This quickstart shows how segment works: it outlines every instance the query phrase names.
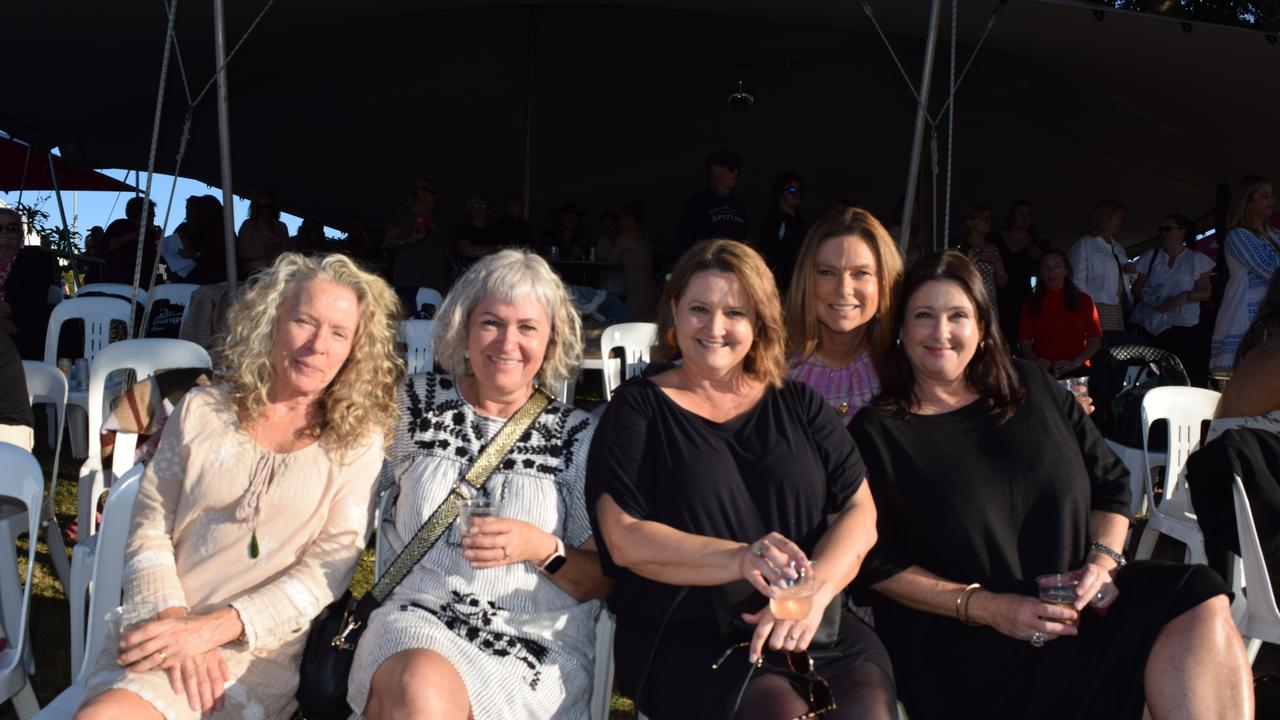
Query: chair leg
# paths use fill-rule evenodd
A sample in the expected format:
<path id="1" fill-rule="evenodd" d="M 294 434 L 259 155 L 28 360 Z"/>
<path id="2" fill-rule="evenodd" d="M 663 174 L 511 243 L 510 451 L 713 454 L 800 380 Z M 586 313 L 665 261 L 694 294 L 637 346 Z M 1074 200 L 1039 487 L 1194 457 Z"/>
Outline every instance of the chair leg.
<path id="1" fill-rule="evenodd" d="M 1259 652 L 1262 642 L 1260 639 L 1254 638 L 1247 638 L 1246 649 L 1247 655 L 1250 665 L 1252 666 Z"/>
<path id="2" fill-rule="evenodd" d="M 70 596 L 70 562 L 68 558 L 60 527 L 52 515 L 46 523 L 45 534 L 51 560 L 55 573 L 67 596 Z"/>
<path id="3" fill-rule="evenodd" d="M 29 680 L 27 680 L 19 691 L 11 698 L 17 715 L 20 720 L 30 720 L 36 716 L 40 711 L 40 707 Z"/>
<path id="4" fill-rule="evenodd" d="M 1134 555 L 1134 559 L 1148 559 L 1152 557 L 1156 543 L 1160 533 L 1154 529 L 1148 524 L 1143 530 L 1138 547 Z"/>
<path id="5" fill-rule="evenodd" d="M 66 593 L 69 602 L 70 626 L 70 643 L 71 673 L 73 677 L 79 672 L 86 649 L 86 607 L 93 562 L 93 555 L 87 547 L 77 547 L 74 552 L 71 567 L 70 586 Z"/>
<path id="6" fill-rule="evenodd" d="M 88 433 L 87 426 L 87 414 L 85 410 L 76 405 L 69 404 L 66 408 L 66 425 L 70 434 L 72 456 L 77 459 L 87 458 Z"/>

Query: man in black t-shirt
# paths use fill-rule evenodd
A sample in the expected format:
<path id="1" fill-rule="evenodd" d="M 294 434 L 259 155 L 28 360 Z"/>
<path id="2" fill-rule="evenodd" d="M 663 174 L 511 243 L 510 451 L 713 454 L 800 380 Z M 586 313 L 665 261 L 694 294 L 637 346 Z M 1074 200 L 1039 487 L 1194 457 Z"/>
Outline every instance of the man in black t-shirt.
<path id="1" fill-rule="evenodd" d="M 708 177 L 708 186 L 694 194 L 686 201 L 675 232 L 670 261 L 675 262 L 686 251 L 700 240 L 711 238 L 729 238 L 746 242 L 748 235 L 748 221 L 745 206 L 732 195 L 740 167 L 740 157 L 735 153 L 724 151 L 710 153 L 706 161 Z"/>

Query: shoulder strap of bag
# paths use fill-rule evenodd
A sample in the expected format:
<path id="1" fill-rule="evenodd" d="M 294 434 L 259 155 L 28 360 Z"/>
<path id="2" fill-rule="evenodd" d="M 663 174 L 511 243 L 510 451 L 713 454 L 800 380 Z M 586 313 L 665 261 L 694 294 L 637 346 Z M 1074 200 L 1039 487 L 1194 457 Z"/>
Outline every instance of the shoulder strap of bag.
<path id="1" fill-rule="evenodd" d="M 461 502 L 466 499 L 458 482 L 398 555 L 369 593 L 379 602 L 383 602 L 439 539 L 457 517 Z M 538 388 L 520 409 L 507 421 L 494 437 L 482 450 L 462 481 L 476 490 L 482 486 L 528 428 L 552 400 L 545 390 Z"/>

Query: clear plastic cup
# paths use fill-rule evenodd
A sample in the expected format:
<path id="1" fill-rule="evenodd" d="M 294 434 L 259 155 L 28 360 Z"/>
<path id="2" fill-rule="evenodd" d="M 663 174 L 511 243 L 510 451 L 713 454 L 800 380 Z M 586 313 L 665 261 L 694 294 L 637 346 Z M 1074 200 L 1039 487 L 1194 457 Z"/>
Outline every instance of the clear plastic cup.
<path id="1" fill-rule="evenodd" d="M 468 534 L 472 533 L 472 518 L 477 517 L 501 517 L 501 502 L 487 497 L 475 497 L 462 502 L 460 506 L 460 517 L 462 521 L 462 528 L 464 533 Z"/>
<path id="2" fill-rule="evenodd" d="M 108 611 L 104 617 L 106 624 L 108 643 L 114 646 L 119 650 L 119 644 L 124 635 L 130 632 L 141 624 L 155 618 L 159 611 L 157 605 L 153 603 L 138 603 L 129 605 L 120 606 Z"/>
<path id="3" fill-rule="evenodd" d="M 802 620 L 808 616 L 812 608 L 812 597 L 816 588 L 816 574 L 812 565 L 808 567 L 798 566 L 793 562 L 791 566 L 798 576 L 793 580 L 784 577 L 773 585 L 774 595 L 770 599 L 770 610 L 776 618 L 784 620 Z"/>
<path id="4" fill-rule="evenodd" d="M 1079 377 L 1065 378 L 1058 381 L 1061 385 L 1073 393 L 1076 398 L 1089 397 L 1088 376 Z"/>
<path id="5" fill-rule="evenodd" d="M 1079 581 L 1077 575 L 1065 573 L 1058 573 L 1038 576 L 1036 579 L 1040 600 L 1045 603 L 1062 607 L 1075 611 L 1076 591 Z M 1076 620 L 1062 620 L 1063 624 L 1076 625 Z"/>

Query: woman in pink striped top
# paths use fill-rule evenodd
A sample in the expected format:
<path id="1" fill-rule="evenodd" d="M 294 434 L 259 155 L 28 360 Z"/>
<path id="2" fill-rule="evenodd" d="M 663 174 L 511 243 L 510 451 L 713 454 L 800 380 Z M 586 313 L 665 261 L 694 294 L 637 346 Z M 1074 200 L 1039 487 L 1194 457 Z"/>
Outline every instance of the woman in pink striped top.
<path id="1" fill-rule="evenodd" d="M 870 403 L 880 389 L 876 362 L 887 354 L 891 343 L 890 324 L 892 296 L 902 276 L 903 264 L 898 248 L 880 222 L 871 214 L 857 207 L 825 215 L 810 229 L 800 249 L 786 302 L 786 319 L 790 348 L 790 377 L 813 386 L 842 417 L 846 425 L 856 412 Z"/>

